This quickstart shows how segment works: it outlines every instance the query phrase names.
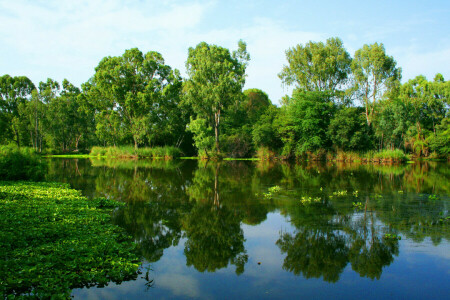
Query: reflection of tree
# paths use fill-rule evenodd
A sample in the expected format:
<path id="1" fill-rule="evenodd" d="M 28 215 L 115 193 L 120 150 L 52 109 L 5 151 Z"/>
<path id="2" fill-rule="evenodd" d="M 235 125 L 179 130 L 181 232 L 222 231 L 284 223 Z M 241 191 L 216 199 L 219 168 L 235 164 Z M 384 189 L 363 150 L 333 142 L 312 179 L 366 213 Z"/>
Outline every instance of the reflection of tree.
<path id="1" fill-rule="evenodd" d="M 119 160 L 112 168 L 105 168 L 96 179 L 97 189 L 98 194 L 126 202 L 126 206 L 119 209 L 113 215 L 113 222 L 125 228 L 130 235 L 132 235 L 140 250 L 142 255 L 150 262 L 158 261 L 163 254 L 164 249 L 177 245 L 181 237 L 181 220 L 184 214 L 188 213 L 192 206 L 186 197 L 185 190 L 188 183 L 187 174 L 190 170 L 181 170 L 174 164 L 156 164 L 151 161 L 125 161 L 121 164 Z"/>
<path id="2" fill-rule="evenodd" d="M 287 254 L 282 267 L 286 270 L 292 272 L 296 275 L 303 274 L 304 277 L 309 278 L 313 277 L 316 278 L 323 277 L 324 281 L 334 282 L 338 281 L 340 275 L 347 264 L 348 260 L 348 249 L 346 245 L 344 236 L 333 232 L 323 232 L 319 230 L 305 228 L 304 230 L 300 230 L 294 235 L 287 233 L 282 234 L 277 242 L 282 252 Z"/>
<path id="3" fill-rule="evenodd" d="M 198 203 L 184 220 L 183 225 L 187 239 L 184 252 L 186 256 L 188 266 L 193 265 L 198 271 L 203 272 L 205 271 L 212 272 L 225 267 L 230 263 L 236 265 L 236 273 L 241 274 L 244 270 L 244 266 L 248 259 L 246 253 L 244 246 L 244 237 L 242 229 L 240 227 L 240 217 L 230 210 L 225 205 L 219 208 L 211 203 Z"/>
<path id="4" fill-rule="evenodd" d="M 164 249 L 177 245 L 182 235 L 181 230 L 181 224 L 180 220 L 185 211 L 189 209 L 186 204 L 173 202 L 162 202 L 154 202 L 146 203 L 138 202 L 130 203 L 125 207 L 115 212 L 113 216 L 113 222 L 125 228 L 128 233 L 132 235 L 135 241 L 138 245 L 142 255 L 150 262 L 156 262 L 162 257 Z"/>
<path id="5" fill-rule="evenodd" d="M 323 277 L 324 281 L 336 282 L 346 265 L 350 262 L 353 270 L 364 277 L 380 279 L 383 267 L 393 262 L 393 255 L 398 255 L 398 240 L 382 239 L 382 233 L 375 225 L 373 212 L 365 213 L 358 219 L 352 218 L 353 213 L 347 209 L 341 209 L 339 205 L 335 206 L 329 200 L 306 206 L 301 205 L 290 208 L 285 212 L 291 216 L 291 222 L 297 229 L 296 234 L 282 233 L 277 243 L 282 253 L 286 253 L 283 268 L 297 275 L 302 274 L 305 278 L 316 277 Z M 368 204 L 366 201 L 366 209 Z"/>
<path id="6" fill-rule="evenodd" d="M 248 259 L 246 253 L 244 246 L 244 237 L 243 232 L 240 226 L 243 217 L 242 210 L 229 208 L 233 206 L 230 200 L 228 191 L 232 188 L 233 177 L 227 176 L 221 172 L 221 164 L 210 164 L 198 168 L 192 181 L 192 185 L 187 189 L 187 193 L 196 204 L 184 220 L 183 225 L 187 239 L 185 246 L 185 253 L 188 267 L 192 265 L 199 271 L 202 272 L 206 271 L 211 272 L 221 268 L 227 267 L 229 263 L 236 265 L 236 273 L 241 274 L 244 270 L 244 266 Z"/>
<path id="7" fill-rule="evenodd" d="M 349 253 L 349 257 L 353 270 L 355 271 L 363 277 L 368 277 L 372 279 L 380 279 L 383 267 L 391 264 L 394 260 L 393 255 L 398 255 L 398 240 L 392 240 L 380 239 L 379 237 L 375 237 L 369 241 L 369 245 L 363 238 L 359 238 L 352 243 Z"/>

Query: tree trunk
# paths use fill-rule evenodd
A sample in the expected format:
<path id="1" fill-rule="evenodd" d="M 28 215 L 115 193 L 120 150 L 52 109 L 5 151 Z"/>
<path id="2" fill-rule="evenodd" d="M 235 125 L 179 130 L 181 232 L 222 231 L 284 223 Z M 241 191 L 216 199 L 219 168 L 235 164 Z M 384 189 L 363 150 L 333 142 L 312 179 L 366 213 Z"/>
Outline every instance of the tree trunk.
<path id="1" fill-rule="evenodd" d="M 220 115 L 220 110 L 219 108 L 215 114 L 215 147 L 218 154 L 220 152 L 219 143 L 219 133 Z"/>

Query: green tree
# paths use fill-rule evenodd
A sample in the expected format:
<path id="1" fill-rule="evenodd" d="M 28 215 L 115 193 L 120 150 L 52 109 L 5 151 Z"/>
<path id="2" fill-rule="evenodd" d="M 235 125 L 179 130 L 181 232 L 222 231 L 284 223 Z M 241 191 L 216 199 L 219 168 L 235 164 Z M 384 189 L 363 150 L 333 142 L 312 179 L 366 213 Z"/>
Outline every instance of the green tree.
<path id="1" fill-rule="evenodd" d="M 340 150 L 349 151 L 366 151 L 373 148 L 372 135 L 370 128 L 367 124 L 363 114 L 363 110 L 361 108 L 351 107 L 340 107 L 330 121 L 327 134 L 334 147 Z"/>
<path id="2" fill-rule="evenodd" d="M 371 45 L 365 45 L 360 49 L 356 51 L 351 66 L 354 79 L 354 90 L 358 98 L 363 104 L 365 108 L 365 112 L 367 123 L 370 127 L 375 114 L 375 108 L 376 104 L 386 92 L 396 87 L 401 77 L 401 68 L 397 68 L 396 63 L 392 56 L 388 56 L 385 51 L 383 44 L 375 43 Z"/>
<path id="3" fill-rule="evenodd" d="M 297 88 L 309 91 L 344 91 L 347 87 L 350 72 L 351 58 L 349 54 L 345 49 L 342 40 L 335 37 L 327 39 L 326 43 L 320 42 L 313 42 L 311 41 L 304 45 L 299 45 L 286 51 L 286 56 L 288 63 L 278 75 L 282 82 L 288 86 L 293 85 Z M 335 93 L 336 96 L 343 94 Z"/>
<path id="4" fill-rule="evenodd" d="M 35 87 L 31 80 L 24 76 L 12 77 L 8 75 L 0 76 L 0 124 L 4 125 L 0 133 L 0 140 L 9 141 L 14 141 L 20 148 L 21 142 L 24 136 L 28 137 L 27 132 L 27 128 L 23 127 L 23 123 L 19 115 L 19 108 L 20 104 L 24 104 L 31 96 L 31 94 Z"/>
<path id="5" fill-rule="evenodd" d="M 125 51 L 122 56 L 114 57 L 106 57 L 98 64 L 92 83 L 95 88 L 91 93 L 95 95 L 98 107 L 109 112 L 102 115 L 109 118 L 113 110 L 119 114 L 121 122 L 119 127 L 123 128 L 133 138 L 135 149 L 147 139 L 151 139 L 160 121 L 167 117 L 162 110 L 168 103 L 173 106 L 179 102 L 179 92 L 181 88 L 181 80 L 178 70 L 172 70 L 170 66 L 166 65 L 160 53 L 152 51 L 144 55 L 136 48 Z"/>
<path id="6" fill-rule="evenodd" d="M 249 60 L 249 56 L 246 50 L 246 44 L 241 41 L 238 44 L 238 50 L 231 54 L 228 49 L 214 45 L 210 45 L 204 42 L 200 43 L 194 48 L 189 48 L 188 58 L 186 63 L 187 73 L 189 77 L 186 81 L 184 87 L 187 102 L 191 105 L 196 116 L 196 119 L 201 118 L 207 121 L 209 127 L 214 128 L 215 140 L 215 151 L 220 153 L 219 140 L 219 131 L 221 123 L 221 115 L 236 98 L 240 97 L 245 80 L 245 71 Z"/>
<path id="7" fill-rule="evenodd" d="M 335 105 L 331 100 L 331 93 L 327 92 L 307 92 L 300 90 L 294 90 L 293 95 L 286 109 L 286 114 L 279 127 L 281 136 L 285 138 L 285 144 L 291 144 L 295 149 L 296 155 L 301 155 L 309 151 L 313 151 L 327 148 L 329 143 L 327 135 L 327 129 L 331 118 L 335 109 Z M 285 148 L 285 152 L 289 150 Z"/>

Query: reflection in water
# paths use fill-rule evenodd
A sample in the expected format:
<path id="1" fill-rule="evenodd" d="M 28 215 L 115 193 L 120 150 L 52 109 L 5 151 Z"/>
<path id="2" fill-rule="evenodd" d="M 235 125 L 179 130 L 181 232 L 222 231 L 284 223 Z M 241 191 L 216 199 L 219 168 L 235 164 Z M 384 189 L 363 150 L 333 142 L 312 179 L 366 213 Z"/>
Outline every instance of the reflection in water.
<path id="1" fill-rule="evenodd" d="M 282 269 L 305 278 L 321 278 L 327 282 L 338 282 L 348 265 L 358 276 L 380 280 L 383 272 L 399 255 L 401 240 L 386 238 L 386 234 L 400 235 L 405 239 L 420 242 L 430 239 L 435 246 L 450 240 L 448 225 L 448 196 L 450 189 L 450 171 L 446 163 L 420 163 L 404 165 L 350 164 L 319 163 L 315 164 L 287 164 L 235 162 L 207 163 L 187 161 L 133 161 L 75 160 L 51 159 L 48 178 L 67 182 L 90 197 L 103 196 L 127 202 L 126 206 L 114 212 L 113 221 L 125 228 L 133 236 L 146 261 L 155 263 L 162 259 L 165 249 L 181 247 L 187 267 L 191 266 L 200 272 L 215 272 L 233 265 L 237 275 L 244 274 L 250 261 L 248 248 L 253 242 L 246 241 L 243 223 L 257 228 L 271 212 L 284 216 L 286 229 L 281 228 L 276 244 L 283 258 Z M 281 191 L 269 197 L 262 196 L 273 186 L 279 186 Z M 300 199 L 317 199 L 309 202 Z"/>

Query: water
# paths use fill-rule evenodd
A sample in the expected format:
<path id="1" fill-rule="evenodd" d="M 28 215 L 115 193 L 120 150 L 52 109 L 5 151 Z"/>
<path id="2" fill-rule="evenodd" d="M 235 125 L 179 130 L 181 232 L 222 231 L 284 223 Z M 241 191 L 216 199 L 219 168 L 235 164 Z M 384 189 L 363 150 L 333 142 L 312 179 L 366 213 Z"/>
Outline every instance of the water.
<path id="1" fill-rule="evenodd" d="M 419 163 L 396 166 L 349 164 L 283 164 L 244 162 L 205 163 L 194 161 L 114 161 L 79 159 L 51 159 L 48 178 L 52 180 L 67 182 L 90 197 L 107 197 L 126 202 L 127 206 L 113 212 L 113 222 L 123 227 L 136 240 L 143 258 L 142 272 L 138 280 L 101 288 L 77 289 L 72 292 L 75 299 L 205 298 L 210 299 L 312 298 L 317 299 L 445 299 L 450 293 L 450 246 L 449 213 L 450 169 L 447 163 Z"/>

